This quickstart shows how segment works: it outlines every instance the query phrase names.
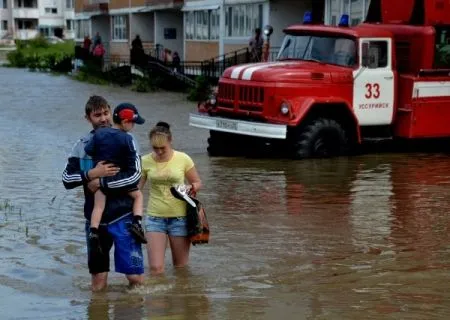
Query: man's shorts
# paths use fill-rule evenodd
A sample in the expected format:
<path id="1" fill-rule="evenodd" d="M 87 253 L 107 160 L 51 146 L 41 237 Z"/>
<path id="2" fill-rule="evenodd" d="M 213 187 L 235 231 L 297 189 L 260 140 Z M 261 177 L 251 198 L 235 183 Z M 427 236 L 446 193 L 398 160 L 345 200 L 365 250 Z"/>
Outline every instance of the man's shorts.
<path id="1" fill-rule="evenodd" d="M 89 273 L 94 274 L 101 273 L 110 271 L 110 258 L 109 253 L 113 245 L 115 246 L 114 250 L 115 272 L 131 275 L 142 274 L 144 273 L 144 265 L 142 249 L 142 244 L 137 241 L 136 240 L 129 231 L 129 226 L 132 221 L 132 214 L 129 214 L 107 225 L 101 225 L 99 228 L 99 233 L 100 245 L 102 249 L 102 254 L 91 257 L 88 245 L 88 261 Z M 85 228 L 87 240 L 89 231 L 89 222 L 87 222 Z"/>
<path id="2" fill-rule="evenodd" d="M 146 232 L 156 232 L 165 233 L 171 236 L 175 236 L 186 237 L 188 233 L 187 232 L 187 221 L 186 217 L 181 217 L 167 218 L 151 216 L 147 215 L 145 221 L 145 228 Z"/>

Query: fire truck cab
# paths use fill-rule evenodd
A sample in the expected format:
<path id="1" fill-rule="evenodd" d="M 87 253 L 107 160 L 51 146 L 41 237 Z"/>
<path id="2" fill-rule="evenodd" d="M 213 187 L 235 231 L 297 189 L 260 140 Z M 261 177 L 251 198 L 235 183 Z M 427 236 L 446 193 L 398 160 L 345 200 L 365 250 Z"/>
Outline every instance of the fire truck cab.
<path id="1" fill-rule="evenodd" d="M 207 101 L 199 103 L 198 112 L 190 114 L 190 125 L 210 130 L 208 152 L 212 155 L 224 155 L 240 149 L 249 150 L 257 145 L 256 140 L 279 145 L 294 158 L 305 158 L 343 155 L 369 138 L 415 139 L 450 137 L 450 2 L 441 0 L 405 0 L 400 2 L 389 0 L 373 0 L 370 5 L 366 21 L 356 27 L 349 27 L 343 16 L 339 27 L 314 24 L 293 25 L 285 29 L 285 37 L 276 62 L 246 64 L 228 68 L 219 80 L 218 91 Z"/>

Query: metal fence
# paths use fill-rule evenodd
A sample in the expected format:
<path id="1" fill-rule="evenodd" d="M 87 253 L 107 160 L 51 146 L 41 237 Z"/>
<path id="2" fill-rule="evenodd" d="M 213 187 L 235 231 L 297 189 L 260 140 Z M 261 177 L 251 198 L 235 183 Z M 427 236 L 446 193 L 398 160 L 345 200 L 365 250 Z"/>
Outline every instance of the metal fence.
<path id="1" fill-rule="evenodd" d="M 95 59 L 85 50 L 78 45 L 75 49 L 75 58 L 96 63 L 101 64 L 102 71 L 107 72 L 120 68 L 121 70 L 128 66 L 130 71 L 132 66 L 144 71 L 144 74 L 160 77 L 165 79 L 171 77 L 177 81 L 187 86 L 191 86 L 195 85 L 195 79 L 201 76 L 206 78 L 211 83 L 217 83 L 220 77 L 226 69 L 233 66 L 247 63 L 258 62 L 252 59 L 249 49 L 245 48 L 206 60 L 202 61 L 195 61 L 165 62 L 163 56 L 164 48 L 161 46 L 157 46 L 152 50 L 147 53 L 143 51 L 135 51 L 131 50 L 129 56 L 122 56 L 106 54 L 101 61 Z M 272 61 L 276 60 L 279 47 L 272 47 L 269 53 L 268 61 Z M 131 71 L 129 73 L 131 82 Z"/>

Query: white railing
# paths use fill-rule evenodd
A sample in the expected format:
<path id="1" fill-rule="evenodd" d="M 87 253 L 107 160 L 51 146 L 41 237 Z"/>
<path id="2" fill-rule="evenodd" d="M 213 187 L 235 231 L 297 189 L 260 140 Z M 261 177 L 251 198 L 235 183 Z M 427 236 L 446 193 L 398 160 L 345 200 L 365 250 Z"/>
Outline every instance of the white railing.
<path id="1" fill-rule="evenodd" d="M 37 8 L 13 8 L 12 14 L 14 19 L 39 19 L 39 9 Z"/>
<path id="2" fill-rule="evenodd" d="M 75 31 L 73 30 L 66 30 L 68 29 L 64 30 L 64 38 L 67 39 L 75 39 Z"/>
<path id="3" fill-rule="evenodd" d="M 27 40 L 36 38 L 36 37 L 39 33 L 39 31 L 37 30 L 28 29 L 25 29 L 21 30 L 16 30 L 15 33 L 15 38 L 21 40 Z"/>

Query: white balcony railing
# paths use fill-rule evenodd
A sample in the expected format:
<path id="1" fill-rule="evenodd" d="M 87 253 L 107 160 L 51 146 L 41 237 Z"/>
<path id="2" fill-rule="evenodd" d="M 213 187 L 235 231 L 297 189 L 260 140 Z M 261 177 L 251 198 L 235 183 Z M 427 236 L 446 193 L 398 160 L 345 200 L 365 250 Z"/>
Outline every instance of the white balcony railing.
<path id="1" fill-rule="evenodd" d="M 27 29 L 23 29 L 21 30 L 16 30 L 15 33 L 15 37 L 16 39 L 25 40 L 34 39 L 39 33 L 39 31 L 37 30 Z"/>
<path id="2" fill-rule="evenodd" d="M 13 8 L 12 14 L 14 19 L 39 19 L 39 9 L 37 8 Z"/>
<path id="3" fill-rule="evenodd" d="M 75 17 L 75 13 L 73 9 L 65 9 L 64 12 L 64 19 L 69 20 L 73 20 Z"/>
<path id="4" fill-rule="evenodd" d="M 75 31 L 73 30 L 64 30 L 64 38 L 67 39 L 75 39 Z"/>

